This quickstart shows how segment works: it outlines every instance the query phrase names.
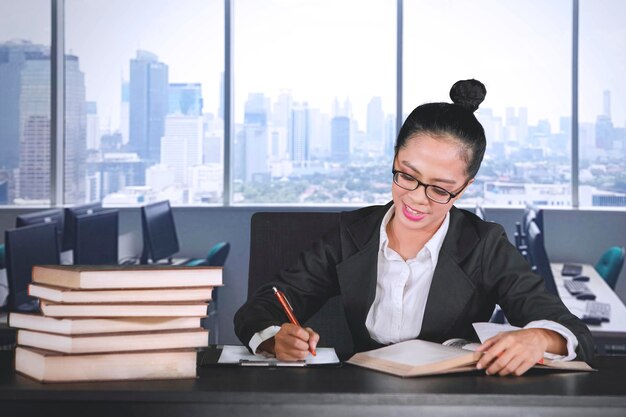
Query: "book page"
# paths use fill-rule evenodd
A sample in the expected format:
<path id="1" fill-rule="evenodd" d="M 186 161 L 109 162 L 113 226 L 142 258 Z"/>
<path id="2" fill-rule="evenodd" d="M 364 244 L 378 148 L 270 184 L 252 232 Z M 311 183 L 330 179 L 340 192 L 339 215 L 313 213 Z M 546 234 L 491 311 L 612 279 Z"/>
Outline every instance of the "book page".
<path id="1" fill-rule="evenodd" d="M 222 364 L 242 364 L 264 366 L 264 365 L 277 366 L 303 366 L 318 365 L 337 364 L 340 362 L 337 356 L 334 348 L 320 347 L 316 349 L 316 356 L 309 354 L 307 358 L 303 361 L 289 362 L 278 361 L 275 357 L 267 355 L 257 355 L 251 354 L 245 346 L 228 345 L 224 345 L 220 356 L 218 362 Z"/>
<path id="2" fill-rule="evenodd" d="M 412 366 L 417 366 L 430 364 L 450 359 L 467 355 L 467 352 L 458 348 L 445 346 L 440 344 L 416 339 L 399 343 L 375 350 L 367 352 L 367 356 L 374 358 L 389 360 L 400 363 Z"/>

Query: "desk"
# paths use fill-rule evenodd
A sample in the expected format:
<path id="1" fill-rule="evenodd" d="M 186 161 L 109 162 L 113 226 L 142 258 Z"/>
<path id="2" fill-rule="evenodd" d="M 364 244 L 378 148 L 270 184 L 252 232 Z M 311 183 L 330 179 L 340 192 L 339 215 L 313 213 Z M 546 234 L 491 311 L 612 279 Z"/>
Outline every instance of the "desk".
<path id="1" fill-rule="evenodd" d="M 41 384 L 12 372 L 7 352 L 0 352 L 3 363 L 0 369 L 0 408 L 3 416 L 121 416 L 234 416 L 360 416 L 465 416 L 469 415 L 492 416 L 618 416 L 626 416 L 626 386 L 623 382 L 626 371 L 626 357 L 600 357 L 596 366 L 601 371 L 590 373 L 548 373 L 534 369 L 522 377 L 488 377 L 479 372 L 464 374 L 404 379 L 349 365 L 338 368 L 299 369 L 274 368 L 211 368 L 202 370 L 203 376 L 194 380 L 153 381 L 68 384 Z"/>
<path id="2" fill-rule="evenodd" d="M 588 325 L 597 346 L 599 354 L 608 352 L 615 353 L 626 354 L 626 307 L 621 300 L 596 271 L 593 266 L 585 264 L 581 275 L 589 276 L 590 280 L 586 284 L 596 296 L 595 301 L 609 303 L 611 306 L 611 317 L 609 323 L 602 323 L 598 325 Z M 563 281 L 570 278 L 561 276 L 562 263 L 552 263 L 551 267 L 559 295 L 566 306 L 572 313 L 578 317 L 582 317 L 585 311 L 585 300 L 578 300 L 565 289 Z"/>

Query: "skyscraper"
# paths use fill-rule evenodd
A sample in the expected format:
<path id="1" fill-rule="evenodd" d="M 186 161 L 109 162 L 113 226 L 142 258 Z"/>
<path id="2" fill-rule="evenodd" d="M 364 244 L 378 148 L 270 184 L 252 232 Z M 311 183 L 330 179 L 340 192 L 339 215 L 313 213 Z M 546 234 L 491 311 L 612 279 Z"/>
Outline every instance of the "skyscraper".
<path id="1" fill-rule="evenodd" d="M 19 166 L 20 138 L 22 130 L 20 124 L 23 120 L 20 113 L 20 98 L 24 82 L 22 73 L 28 61 L 39 60 L 49 60 L 48 48 L 42 45 L 33 44 L 29 41 L 19 40 L 0 44 L 0 142 L 2 146 L 2 152 L 0 152 L 0 169 L 10 170 Z M 50 82 L 49 77 L 45 80 L 41 79 L 38 85 L 44 89 L 31 91 L 31 100 L 33 99 L 32 94 L 37 94 L 42 102 L 49 101 L 49 97 L 46 97 Z M 42 109 L 41 113 L 50 118 L 50 110 L 49 105 Z"/>
<path id="2" fill-rule="evenodd" d="M 268 129 L 267 122 L 268 116 L 269 100 L 261 93 L 250 93 L 245 104 L 244 119 L 245 145 L 245 180 L 249 181 L 253 180 L 257 181 L 261 181 L 269 178 L 268 151 Z"/>
<path id="3" fill-rule="evenodd" d="M 24 200 L 49 201 L 50 197 L 50 68 L 50 56 L 48 47 L 31 43 L 27 41 L 13 41 L 0 45 L 0 92 L 0 140 L 3 145 L 3 150 L 0 154 L 0 165 L 6 168 L 19 168 L 15 197 Z M 66 55 L 65 60 L 65 95 L 66 99 L 64 119 L 65 123 L 65 198 L 68 203 L 75 203 L 84 199 L 84 189 L 85 171 L 84 167 L 86 132 L 84 75 L 79 68 L 79 62 L 76 56 Z"/>
<path id="4" fill-rule="evenodd" d="M 178 114 L 190 116 L 201 116 L 203 109 L 203 101 L 200 83 L 171 83 L 169 86 L 169 114 Z"/>
<path id="5" fill-rule="evenodd" d="M 201 116 L 186 116 L 178 114 L 175 115 L 168 115 L 165 120 L 165 132 L 162 142 L 160 159 L 162 164 L 174 168 L 174 179 L 177 184 L 185 186 L 189 184 L 188 177 L 188 169 L 202 164 L 202 150 L 203 124 Z"/>
<path id="6" fill-rule="evenodd" d="M 367 107 L 367 131 L 368 141 L 375 145 L 373 148 L 378 149 L 383 153 L 384 147 L 384 113 L 382 107 L 382 101 L 381 97 L 372 97 Z"/>
<path id="7" fill-rule="evenodd" d="M 305 162 L 309 160 L 309 115 L 308 103 L 293 103 L 292 114 L 290 122 L 288 150 L 292 161 L 297 162 Z"/>
<path id="8" fill-rule="evenodd" d="M 129 150 L 138 154 L 148 165 L 158 162 L 160 155 L 160 147 L 164 129 L 164 121 L 169 107 L 168 96 L 169 85 L 168 80 L 168 66 L 158 61 L 158 56 L 149 52 L 139 50 L 135 59 L 130 61 L 130 81 L 129 114 L 130 121 L 129 134 Z"/>
<path id="9" fill-rule="evenodd" d="M 349 160 L 350 150 L 350 118 L 343 116 L 332 117 L 331 124 L 331 157 L 333 161 L 341 162 L 345 162 Z"/>

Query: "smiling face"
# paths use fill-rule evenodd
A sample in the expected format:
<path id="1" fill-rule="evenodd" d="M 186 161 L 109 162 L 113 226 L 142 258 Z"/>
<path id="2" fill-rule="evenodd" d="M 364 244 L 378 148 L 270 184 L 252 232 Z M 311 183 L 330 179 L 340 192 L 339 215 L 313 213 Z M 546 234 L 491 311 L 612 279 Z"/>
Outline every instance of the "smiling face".
<path id="1" fill-rule="evenodd" d="M 466 170 L 467 164 L 462 156 L 463 150 L 458 141 L 451 137 L 435 137 L 422 133 L 409 138 L 403 148 L 399 149 L 394 162 L 394 169 L 401 171 L 412 176 L 421 182 L 440 187 L 452 193 L 461 191 L 468 180 Z M 417 189 L 409 191 L 392 182 L 392 195 L 395 209 L 393 221 L 394 230 L 399 234 L 410 234 L 417 233 L 423 236 L 432 236 L 438 229 L 454 202 L 461 196 L 462 192 L 445 204 L 440 204 L 430 200 L 426 195 L 424 187 L 420 185 Z"/>

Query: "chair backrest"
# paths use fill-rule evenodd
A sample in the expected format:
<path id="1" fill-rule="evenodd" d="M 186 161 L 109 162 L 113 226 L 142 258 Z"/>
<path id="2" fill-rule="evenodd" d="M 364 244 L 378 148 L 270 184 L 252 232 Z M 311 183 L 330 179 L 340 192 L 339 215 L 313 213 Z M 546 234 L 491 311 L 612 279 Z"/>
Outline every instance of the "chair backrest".
<path id="1" fill-rule="evenodd" d="M 226 260 L 230 250 L 230 244 L 227 242 L 219 242 L 212 247 L 208 253 L 206 258 L 206 262 L 208 266 L 224 266 Z"/>
<path id="2" fill-rule="evenodd" d="M 5 231 L 7 277 L 9 290 L 8 305 L 9 311 L 30 311 L 38 309 L 37 300 L 28 295 L 28 286 L 32 280 L 32 268 L 36 265 L 48 265 L 59 264 L 59 252 L 57 226 L 53 223 L 43 223 Z"/>
<path id="3" fill-rule="evenodd" d="M 625 247 L 614 246 L 605 251 L 595 266 L 596 271 L 598 272 L 612 289 L 615 289 L 616 283 L 622 269 L 626 252 Z"/>
<path id="4" fill-rule="evenodd" d="M 318 240 L 332 228 L 337 227 L 340 215 L 336 212 L 259 212 L 252 215 L 251 224 L 250 255 L 248 290 L 248 298 L 251 298 L 261 285 L 273 280 L 278 272 L 290 266 L 296 262 L 300 253 L 310 248 L 314 242 Z M 353 352 L 353 344 L 340 297 L 336 296 L 328 300 L 326 304 L 303 325 L 313 328 L 320 334 L 320 346 L 333 346 L 339 354 Z"/>

